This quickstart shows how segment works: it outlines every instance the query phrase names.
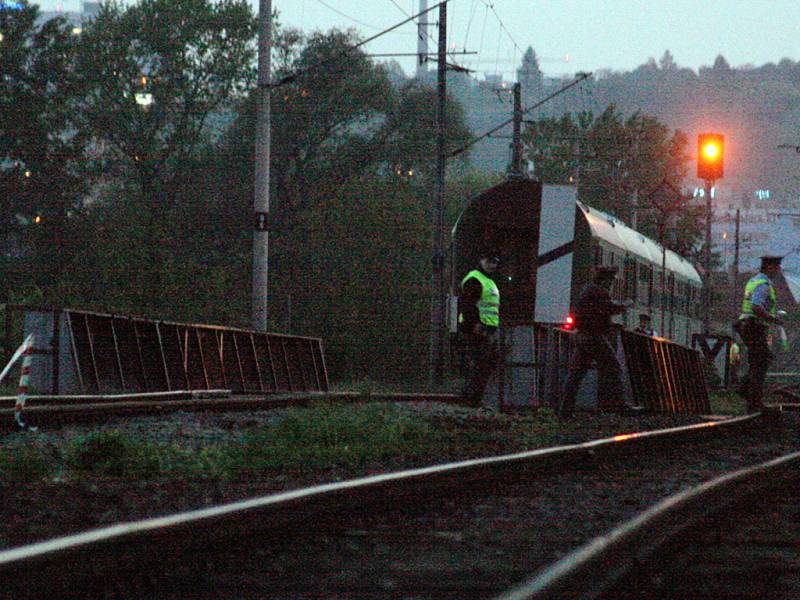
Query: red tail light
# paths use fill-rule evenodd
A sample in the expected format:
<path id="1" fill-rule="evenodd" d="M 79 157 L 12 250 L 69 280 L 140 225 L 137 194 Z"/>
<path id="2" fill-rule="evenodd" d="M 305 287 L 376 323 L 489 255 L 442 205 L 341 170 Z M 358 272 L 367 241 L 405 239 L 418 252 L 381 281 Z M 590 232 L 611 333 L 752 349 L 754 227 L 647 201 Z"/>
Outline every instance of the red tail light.
<path id="1" fill-rule="evenodd" d="M 575 320 L 573 315 L 569 314 L 565 319 L 563 326 L 563 329 L 568 330 L 574 329 L 573 328 L 575 324 Z"/>

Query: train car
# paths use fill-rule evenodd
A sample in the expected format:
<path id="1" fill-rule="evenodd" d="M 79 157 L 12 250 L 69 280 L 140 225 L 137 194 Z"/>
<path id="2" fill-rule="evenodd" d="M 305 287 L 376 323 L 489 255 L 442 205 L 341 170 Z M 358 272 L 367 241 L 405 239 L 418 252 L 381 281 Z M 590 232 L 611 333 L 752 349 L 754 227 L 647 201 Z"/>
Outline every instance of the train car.
<path id="1" fill-rule="evenodd" d="M 693 265 L 687 260 L 627 226 L 615 217 L 577 201 L 575 186 L 554 186 L 524 179 L 510 180 L 483 192 L 469 202 L 452 230 L 451 330 L 455 331 L 460 283 L 465 274 L 477 264 L 477 252 L 488 245 L 498 249 L 502 262 L 496 280 L 500 289 L 502 325 L 512 355 L 508 362 L 511 367 L 540 364 L 541 327 L 563 324 L 582 289 L 589 283 L 595 265 L 615 265 L 619 274 L 612 287 L 612 295 L 617 301 L 628 300 L 633 303 L 626 315 L 616 318 L 625 328 L 635 329 L 640 313 L 649 314 L 659 335 L 685 345 L 691 345 L 692 334 L 702 331 L 701 308 L 702 280 Z M 518 388 L 524 390 L 539 378 L 535 373 L 516 374 Z"/>
<path id="2" fill-rule="evenodd" d="M 701 307 L 702 280 L 696 269 L 689 261 L 629 227 L 615 217 L 576 201 L 575 240 L 570 296 L 572 304 L 577 300 L 577 295 L 590 278 L 592 266 L 599 265 L 617 266 L 618 274 L 612 288 L 612 296 L 616 301 L 630 300 L 633 304 L 621 322 L 627 329 L 634 329 L 638 323 L 638 315 L 642 313 L 650 315 L 654 327 L 661 336 L 684 345 L 691 345 L 692 334 L 702 332 Z"/>
<path id="3" fill-rule="evenodd" d="M 590 282 L 592 267 L 599 265 L 618 266 L 618 276 L 612 288 L 612 295 L 617 301 L 628 300 L 633 302 L 622 324 L 631 330 L 637 326 L 639 313 L 649 314 L 659 335 L 685 345 L 690 345 L 692 334 L 701 332 L 701 277 L 689 261 L 629 227 L 617 218 L 577 201 L 574 186 L 552 186 L 524 180 L 506 182 L 484 192 L 472 200 L 464 210 L 453 228 L 451 298 L 457 299 L 461 278 L 477 264 L 477 252 L 486 245 L 495 247 L 503 259 L 497 283 L 501 290 L 504 324 L 562 323 L 585 285 Z M 451 317 L 457 312 L 454 300 Z"/>

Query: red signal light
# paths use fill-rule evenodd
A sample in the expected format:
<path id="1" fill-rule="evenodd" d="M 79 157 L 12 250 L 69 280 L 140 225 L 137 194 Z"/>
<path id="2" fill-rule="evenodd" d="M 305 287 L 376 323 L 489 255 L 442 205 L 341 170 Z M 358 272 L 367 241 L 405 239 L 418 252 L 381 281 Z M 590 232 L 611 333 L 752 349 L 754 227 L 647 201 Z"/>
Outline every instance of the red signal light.
<path id="1" fill-rule="evenodd" d="M 716 180 L 723 178 L 724 136 L 720 134 L 710 133 L 705 133 L 698 136 L 697 176 L 701 179 L 706 180 Z"/>
<path id="2" fill-rule="evenodd" d="M 565 318 L 565 320 L 562 328 L 566 330 L 570 330 L 574 328 L 575 322 L 574 316 L 570 314 Z"/>

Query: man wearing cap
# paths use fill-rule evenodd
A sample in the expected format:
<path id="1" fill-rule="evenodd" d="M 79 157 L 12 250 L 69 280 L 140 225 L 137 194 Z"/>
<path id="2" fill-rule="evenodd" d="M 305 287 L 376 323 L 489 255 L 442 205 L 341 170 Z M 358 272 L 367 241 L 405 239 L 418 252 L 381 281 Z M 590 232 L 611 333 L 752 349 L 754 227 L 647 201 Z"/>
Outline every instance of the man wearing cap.
<path id="1" fill-rule="evenodd" d="M 651 328 L 651 318 L 647 313 L 643 313 L 639 315 L 639 326 L 633 330 L 638 333 L 652 337 L 657 337 L 658 335 L 657 331 Z"/>
<path id="2" fill-rule="evenodd" d="M 737 330 L 747 348 L 748 370 L 737 388 L 737 392 L 747 400 L 749 412 L 758 411 L 764 409 L 762 401 L 764 383 L 769 365 L 773 357 L 768 345 L 768 324 L 782 324 L 781 320 L 778 316 L 775 287 L 771 279 L 779 274 L 782 256 L 762 256 L 760 272 L 750 279 L 746 284 L 740 316 L 737 325 Z"/>
<path id="3" fill-rule="evenodd" d="M 471 270 L 463 279 L 461 283 L 462 293 L 459 302 L 459 332 L 463 346 L 466 372 L 465 385 L 462 394 L 462 400 L 467 404 L 473 406 L 481 406 L 484 389 L 498 361 L 498 330 L 500 322 L 500 295 L 498 287 L 492 277 L 497 269 L 500 259 L 494 250 L 484 250 L 480 256 L 478 268 Z"/>
<path id="4" fill-rule="evenodd" d="M 575 400 L 580 383 L 594 361 L 597 365 L 599 385 L 598 396 L 619 400 L 623 398 L 622 371 L 616 354 L 611 317 L 626 312 L 626 305 L 613 302 L 610 295 L 610 290 L 617 271 L 616 267 L 596 267 L 593 276 L 593 282 L 582 291 L 574 311 L 576 333 L 575 350 L 570 360 L 568 373 L 559 409 L 559 416 L 563 419 L 571 418 L 574 408 Z"/>

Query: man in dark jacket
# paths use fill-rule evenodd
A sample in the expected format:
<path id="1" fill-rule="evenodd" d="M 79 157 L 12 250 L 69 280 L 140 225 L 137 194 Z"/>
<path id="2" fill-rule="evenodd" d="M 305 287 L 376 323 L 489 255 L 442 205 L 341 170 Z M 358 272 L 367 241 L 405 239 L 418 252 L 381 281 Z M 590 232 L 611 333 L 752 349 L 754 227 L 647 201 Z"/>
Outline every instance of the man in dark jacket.
<path id="1" fill-rule="evenodd" d="M 611 317 L 626 312 L 626 305 L 613 302 L 610 295 L 610 289 L 617 271 L 616 267 L 596 267 L 592 283 L 582 291 L 574 311 L 576 334 L 576 348 L 570 360 L 568 374 L 559 409 L 559 416 L 566 419 L 571 417 L 574 409 L 575 400 L 580 383 L 594 361 L 597 366 L 599 382 L 598 396 L 621 401 L 623 394 L 621 367 L 617 358 L 615 340 Z"/>
<path id="2" fill-rule="evenodd" d="M 462 394 L 462 401 L 471 406 L 480 406 L 486 385 L 497 364 L 498 358 L 498 338 L 500 297 L 498 288 L 492 277 L 497 269 L 500 260 L 496 253 L 490 250 L 486 250 L 481 253 L 478 266 L 467 274 L 461 282 L 462 292 L 459 302 L 459 333 L 464 354 L 465 384 Z"/>

